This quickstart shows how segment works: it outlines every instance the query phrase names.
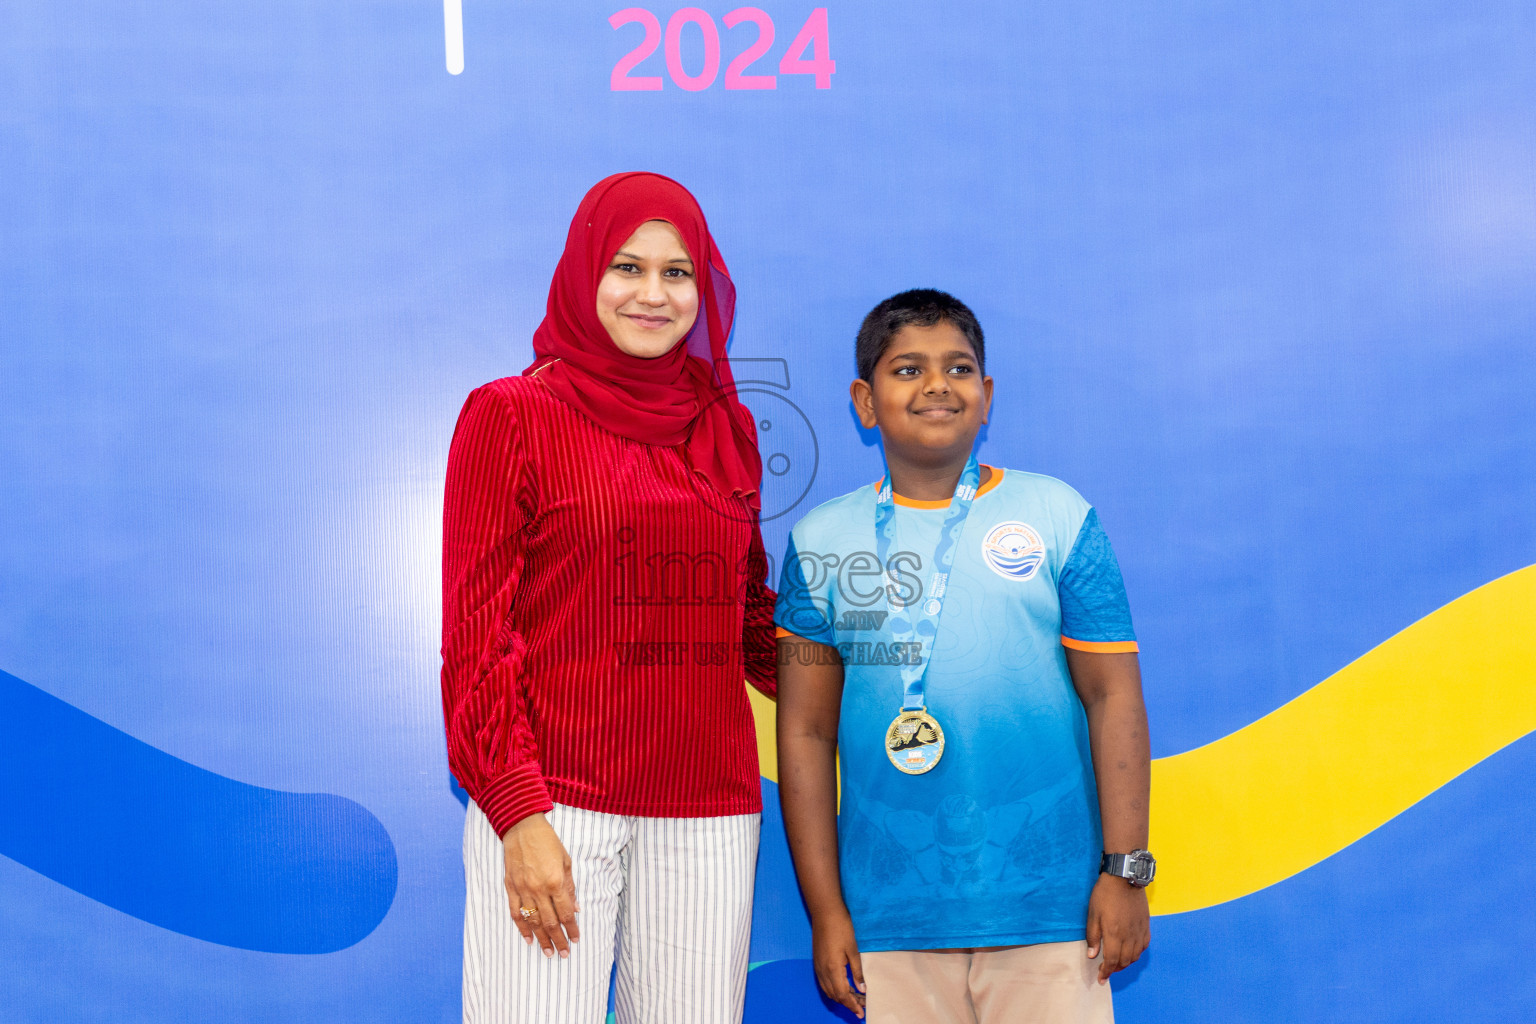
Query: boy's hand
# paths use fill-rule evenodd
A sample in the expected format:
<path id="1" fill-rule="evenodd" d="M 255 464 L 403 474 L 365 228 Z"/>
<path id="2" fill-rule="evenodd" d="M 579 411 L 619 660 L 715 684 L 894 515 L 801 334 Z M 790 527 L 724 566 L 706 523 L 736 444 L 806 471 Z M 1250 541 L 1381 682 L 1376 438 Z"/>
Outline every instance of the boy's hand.
<path id="1" fill-rule="evenodd" d="M 1104 984 L 1112 974 L 1134 963 L 1148 946 L 1150 935 L 1148 903 L 1144 889 L 1132 886 L 1124 879 L 1101 873 L 1090 899 L 1086 934 L 1089 960 L 1097 957 L 1102 948 L 1103 958 L 1099 970 L 1099 983 Z"/>
<path id="2" fill-rule="evenodd" d="M 828 998 L 846 1007 L 861 1019 L 865 1016 L 865 982 L 851 918 L 844 912 L 827 920 L 813 921 L 813 960 L 819 985 Z M 851 970 L 854 984 L 850 986 L 848 976 Z"/>

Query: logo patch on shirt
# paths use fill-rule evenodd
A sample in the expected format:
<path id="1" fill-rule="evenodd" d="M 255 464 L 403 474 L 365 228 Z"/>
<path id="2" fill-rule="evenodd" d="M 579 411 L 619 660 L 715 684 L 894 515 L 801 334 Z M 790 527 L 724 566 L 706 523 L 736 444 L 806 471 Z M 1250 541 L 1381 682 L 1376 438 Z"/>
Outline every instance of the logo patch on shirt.
<path id="1" fill-rule="evenodd" d="M 1021 522 L 1010 521 L 996 525 L 984 538 L 981 545 L 982 556 L 990 568 L 1005 579 L 1025 581 L 1033 577 L 1045 559 L 1045 546 L 1039 534 L 1029 525 Z"/>

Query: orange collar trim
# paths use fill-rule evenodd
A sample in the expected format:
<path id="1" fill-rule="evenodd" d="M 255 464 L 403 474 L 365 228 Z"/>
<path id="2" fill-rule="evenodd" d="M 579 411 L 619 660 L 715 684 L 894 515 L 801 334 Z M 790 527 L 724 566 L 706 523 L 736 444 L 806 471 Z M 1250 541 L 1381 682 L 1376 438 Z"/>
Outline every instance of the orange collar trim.
<path id="1" fill-rule="evenodd" d="M 894 504 L 904 507 L 924 509 L 948 508 L 952 499 L 928 500 L 907 498 L 897 494 L 893 494 Z M 977 494 L 978 498 L 994 489 L 1001 483 L 1005 471 L 986 464 L 982 464 L 992 472 L 990 478 L 978 488 Z M 884 482 L 883 476 L 875 485 L 877 492 Z"/>

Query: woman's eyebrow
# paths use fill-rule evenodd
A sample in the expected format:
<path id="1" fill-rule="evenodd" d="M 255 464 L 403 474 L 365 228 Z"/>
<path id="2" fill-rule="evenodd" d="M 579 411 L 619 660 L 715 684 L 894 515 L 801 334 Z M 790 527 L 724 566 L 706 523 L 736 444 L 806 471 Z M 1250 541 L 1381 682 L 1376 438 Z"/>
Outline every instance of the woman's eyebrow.
<path id="1" fill-rule="evenodd" d="M 614 259 L 624 258 L 633 261 L 644 262 L 646 258 L 639 255 L 623 251 L 619 251 L 614 254 Z M 669 259 L 667 263 L 686 263 L 691 265 L 693 262 L 690 257 L 685 256 Z"/>

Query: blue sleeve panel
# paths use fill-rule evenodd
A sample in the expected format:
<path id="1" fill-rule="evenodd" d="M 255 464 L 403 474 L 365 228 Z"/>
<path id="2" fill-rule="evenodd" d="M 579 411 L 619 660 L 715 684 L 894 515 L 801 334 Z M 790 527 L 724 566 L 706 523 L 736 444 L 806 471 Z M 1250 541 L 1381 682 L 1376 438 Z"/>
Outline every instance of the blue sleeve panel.
<path id="1" fill-rule="evenodd" d="M 830 575 L 816 554 L 800 555 L 793 532 L 787 544 L 783 561 L 774 618 L 774 626 L 805 638 L 831 646 L 836 644 L 836 636 L 831 624 L 833 616 L 830 595 L 824 592 L 829 589 Z"/>
<path id="2" fill-rule="evenodd" d="M 1123 642 L 1136 640 L 1121 572 L 1109 540 L 1100 523 L 1096 509 L 1090 508 L 1079 530 L 1077 537 L 1060 576 L 1059 597 L 1061 612 L 1061 632 L 1064 637 L 1086 642 Z"/>

